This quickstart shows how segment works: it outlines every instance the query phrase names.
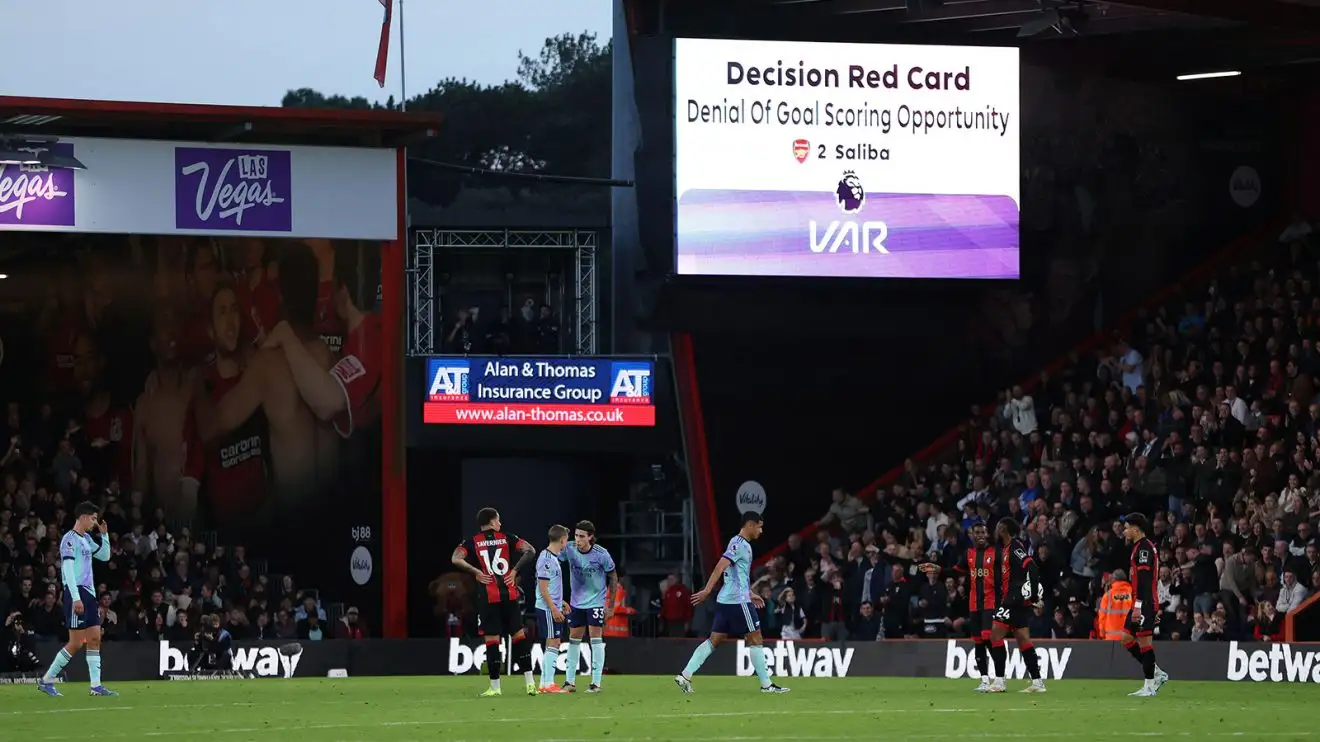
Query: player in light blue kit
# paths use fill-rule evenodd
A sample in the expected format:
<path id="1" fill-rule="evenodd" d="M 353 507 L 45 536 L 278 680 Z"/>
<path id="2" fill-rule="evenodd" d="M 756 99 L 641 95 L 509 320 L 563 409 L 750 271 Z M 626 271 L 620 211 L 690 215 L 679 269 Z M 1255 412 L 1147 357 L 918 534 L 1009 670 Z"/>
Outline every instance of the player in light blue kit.
<path id="1" fill-rule="evenodd" d="M 91 683 L 90 694 L 94 696 L 118 696 L 101 685 L 101 632 L 99 611 L 93 575 L 93 560 L 108 561 L 111 555 L 110 538 L 107 526 L 101 519 L 98 505 L 85 501 L 76 507 L 74 528 L 63 536 L 60 546 L 64 615 L 69 631 L 68 643 L 57 655 L 42 679 L 38 683 L 39 690 L 49 696 L 62 696 L 53 684 L 73 656 L 85 645 L 85 656 Z"/>
<path id="2" fill-rule="evenodd" d="M 562 690 L 575 693 L 575 679 L 583 635 L 589 633 L 590 641 L 592 682 L 587 692 L 598 693 L 604 667 L 605 647 L 603 640 L 603 627 L 613 613 L 607 597 L 613 594 L 618 580 L 614 561 L 608 551 L 595 543 L 595 527 L 590 521 L 582 520 L 575 525 L 573 547 L 564 549 L 559 556 L 570 565 L 570 642 L 566 670 L 566 682 Z"/>
<path id="3" fill-rule="evenodd" d="M 744 513 L 739 533 L 732 538 L 704 588 L 691 597 L 694 606 L 708 598 L 721 576 L 725 581 L 718 594 L 715 615 L 709 639 L 697 647 L 684 670 L 673 680 L 685 694 L 693 692 L 691 678 L 713 651 L 730 636 L 744 638 L 750 649 L 750 656 L 763 693 L 787 693 L 789 689 L 781 687 L 771 681 L 764 652 L 761 648 L 763 641 L 760 627 L 759 610 L 764 607 L 764 600 L 751 591 L 752 541 L 761 535 L 763 523 L 759 512 Z"/>
<path id="4" fill-rule="evenodd" d="M 563 586 L 560 562 L 561 555 L 567 545 L 568 529 L 561 525 L 553 525 L 548 532 L 549 546 L 539 554 L 536 564 L 537 588 L 535 602 L 539 628 L 546 644 L 543 660 L 541 679 L 537 690 L 541 693 L 560 693 L 565 691 L 555 684 L 556 666 L 561 644 L 568 634 L 567 621 L 565 614 L 569 607 L 563 600 Z"/>

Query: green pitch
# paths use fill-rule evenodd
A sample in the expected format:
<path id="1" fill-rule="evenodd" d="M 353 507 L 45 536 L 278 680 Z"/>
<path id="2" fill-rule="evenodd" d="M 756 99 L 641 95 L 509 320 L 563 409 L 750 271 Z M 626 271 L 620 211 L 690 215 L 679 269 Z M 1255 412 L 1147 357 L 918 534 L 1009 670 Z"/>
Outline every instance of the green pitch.
<path id="1" fill-rule="evenodd" d="M 89 698 L 83 684 L 62 684 L 66 697 L 49 699 L 32 686 L 0 686 L 0 739 L 13 742 L 172 739 L 313 741 L 354 740 L 389 742 L 407 740 L 530 742 L 601 740 L 615 742 L 799 740 L 804 741 L 855 740 L 1088 740 L 1233 739 L 1279 742 L 1320 739 L 1315 713 L 1316 689 L 1307 684 L 1169 683 L 1156 699 L 1127 698 L 1141 682 L 1055 681 L 1045 695 L 1008 694 L 988 696 L 971 692 L 975 681 L 876 679 L 784 679 L 792 694 L 760 695 L 753 678 L 717 678 L 697 676 L 694 695 L 684 696 L 667 677 L 605 677 L 603 693 L 527 697 L 520 678 L 506 680 L 503 698 L 477 699 L 487 682 L 482 677 L 318 679 L 127 683 L 110 686 L 122 694 L 116 698 Z M 1012 692 L 1024 686 L 1021 681 L 1009 684 Z"/>

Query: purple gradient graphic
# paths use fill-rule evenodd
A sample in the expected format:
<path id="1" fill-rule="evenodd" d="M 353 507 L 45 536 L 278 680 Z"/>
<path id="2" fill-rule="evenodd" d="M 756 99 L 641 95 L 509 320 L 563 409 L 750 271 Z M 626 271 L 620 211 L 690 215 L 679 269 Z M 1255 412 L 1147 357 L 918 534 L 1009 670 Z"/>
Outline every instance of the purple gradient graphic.
<path id="1" fill-rule="evenodd" d="M 0 225 L 29 225 L 75 227 L 75 171 L 67 168 L 50 168 L 32 165 L 0 165 Z M 22 146 L 21 151 L 33 153 L 47 149 L 53 154 L 74 157 L 74 145 L 70 143 L 55 143 L 48 145 L 31 144 Z"/>
<path id="2" fill-rule="evenodd" d="M 1019 209 L 1009 196 L 867 193 L 865 205 L 857 214 L 843 214 L 835 203 L 834 192 L 690 190 L 679 196 L 676 233 L 677 272 L 681 275 L 1006 279 L 1019 278 Z M 853 253 L 848 245 L 834 253 L 812 253 L 810 221 L 817 221 L 819 240 L 823 242 L 826 228 L 833 222 L 884 222 L 888 229 L 883 244 L 888 253 Z"/>

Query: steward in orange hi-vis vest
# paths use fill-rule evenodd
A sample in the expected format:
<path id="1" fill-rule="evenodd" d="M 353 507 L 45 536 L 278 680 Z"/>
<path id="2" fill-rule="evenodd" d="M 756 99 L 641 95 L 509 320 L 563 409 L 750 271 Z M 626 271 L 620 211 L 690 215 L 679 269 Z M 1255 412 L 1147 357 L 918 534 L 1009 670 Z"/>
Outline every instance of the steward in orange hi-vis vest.
<path id="1" fill-rule="evenodd" d="M 612 608 L 612 613 L 603 630 L 604 636 L 613 637 L 626 637 L 630 635 L 630 629 L 629 616 L 636 614 L 636 610 L 627 605 L 626 593 L 623 584 L 617 582 L 613 592 L 609 597 Z"/>
<path id="2" fill-rule="evenodd" d="M 1135 600 L 1133 587 L 1121 570 L 1115 573 L 1115 578 L 1101 599 L 1097 613 L 1095 634 L 1098 639 L 1117 641 L 1121 640 L 1124 626 L 1133 608 Z"/>

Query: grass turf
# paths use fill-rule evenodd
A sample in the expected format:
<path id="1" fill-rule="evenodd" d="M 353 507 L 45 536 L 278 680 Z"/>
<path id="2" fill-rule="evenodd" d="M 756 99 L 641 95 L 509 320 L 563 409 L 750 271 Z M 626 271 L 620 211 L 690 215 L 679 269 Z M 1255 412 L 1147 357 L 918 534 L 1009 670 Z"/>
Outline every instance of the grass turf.
<path id="1" fill-rule="evenodd" d="M 397 742 L 404 740 L 575 742 L 579 740 L 646 742 L 701 740 L 1081 740 L 1236 739 L 1276 742 L 1320 739 L 1320 724 L 1313 715 L 1316 692 L 1309 684 L 1170 682 L 1155 699 L 1127 698 L 1141 681 L 1055 681 L 1044 696 L 1015 693 L 1026 683 L 1012 681 L 1008 695 L 973 694 L 974 681 L 861 678 L 783 680 L 794 691 L 786 695 L 759 694 L 754 678 L 698 677 L 693 695 L 683 695 L 668 677 L 606 676 L 603 693 L 527 697 L 520 678 L 506 678 L 503 698 L 477 699 L 487 682 L 478 676 L 125 683 L 113 686 L 119 698 L 91 698 L 82 684 L 61 684 L 65 698 L 48 698 L 31 686 L 0 686 L 0 739 L 20 742 L 171 737 L 216 740 L 363 740 Z"/>

